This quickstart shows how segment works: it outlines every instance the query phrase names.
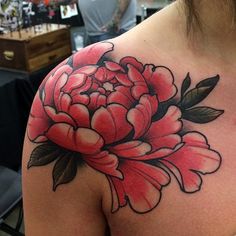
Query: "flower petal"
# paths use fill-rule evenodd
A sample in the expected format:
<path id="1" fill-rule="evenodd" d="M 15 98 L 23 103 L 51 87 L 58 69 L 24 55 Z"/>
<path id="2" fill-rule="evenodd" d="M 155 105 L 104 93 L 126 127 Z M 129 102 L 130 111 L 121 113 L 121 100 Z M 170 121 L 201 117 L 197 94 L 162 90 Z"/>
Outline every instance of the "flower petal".
<path id="1" fill-rule="evenodd" d="M 127 74 L 121 73 L 117 73 L 115 76 L 116 80 L 122 85 L 124 86 L 131 87 L 133 84 L 129 79 Z"/>
<path id="2" fill-rule="evenodd" d="M 60 110 L 61 109 L 60 104 L 61 106 L 61 98 L 63 95 L 62 89 L 63 87 L 66 83 L 68 79 L 68 75 L 65 73 L 64 73 L 59 77 L 61 78 L 58 78 L 57 82 L 56 82 L 53 94 L 54 104 L 57 110 Z"/>
<path id="3" fill-rule="evenodd" d="M 131 95 L 130 88 L 122 86 L 118 86 L 114 89 L 116 90 L 110 94 L 107 99 L 107 103 L 109 104 L 114 103 L 118 103 L 124 106 L 128 109 L 132 107 L 135 101 L 133 97 Z"/>
<path id="4" fill-rule="evenodd" d="M 149 95 L 143 95 L 140 99 L 139 104 L 135 106 L 135 108 L 130 109 L 127 116 L 128 121 L 133 125 L 135 131 L 134 138 L 135 139 L 136 139 L 142 136 L 147 131 L 151 124 L 151 120 L 152 116 L 155 112 L 157 109 L 157 105 L 158 105 L 157 101 L 155 98 L 155 96 L 153 97 Z"/>
<path id="5" fill-rule="evenodd" d="M 174 79 L 173 75 L 171 71 L 165 67 L 162 66 L 154 67 L 154 65 L 146 65 L 143 73 L 143 77 L 144 77 L 151 91 L 158 95 L 158 100 L 161 102 L 166 101 L 173 97 L 177 93 L 177 89 L 174 83 Z"/>
<path id="6" fill-rule="evenodd" d="M 117 157 L 113 154 L 108 153 L 107 151 L 103 151 L 98 154 L 90 156 L 88 155 L 84 156 L 84 158 L 87 164 L 93 168 L 107 175 L 113 176 L 118 178 L 122 178 L 122 173 L 118 170 L 117 169 L 118 165 L 118 161 Z"/>
<path id="7" fill-rule="evenodd" d="M 76 74 L 84 74 L 88 76 L 95 74 L 98 68 L 98 66 L 96 65 L 86 65 L 76 70 L 75 71 Z"/>
<path id="8" fill-rule="evenodd" d="M 151 144 L 152 148 L 153 152 L 154 151 L 161 148 L 171 148 L 173 149 L 177 144 L 181 143 L 181 138 L 177 133 L 181 130 L 182 126 L 182 122 L 180 120 L 181 116 L 181 112 L 179 108 L 175 106 L 170 106 L 167 111 L 164 117 L 159 120 L 152 123 L 149 129 L 145 135 L 144 136 L 144 140 L 150 144 Z"/>
<path id="9" fill-rule="evenodd" d="M 125 72 L 124 70 L 118 63 L 110 61 L 104 61 L 105 66 L 108 70 L 116 72 Z"/>
<path id="10" fill-rule="evenodd" d="M 110 183 L 116 191 L 118 199 L 119 204 L 113 204 L 113 212 L 117 210 L 117 207 L 123 207 L 128 203 L 132 209 L 136 212 L 141 213 L 145 213 L 150 211 L 158 205 L 161 198 L 161 191 L 162 187 L 168 184 L 170 179 L 168 174 L 162 169 L 158 167 L 155 167 L 145 163 L 136 161 L 125 161 L 119 168 L 123 175 L 123 180 L 117 179 L 119 178 L 110 177 Z M 113 195 L 115 194 L 115 191 L 112 191 Z M 112 197 L 115 199 L 116 195 Z"/>
<path id="11" fill-rule="evenodd" d="M 92 94 L 91 92 L 90 98 L 90 102 L 88 106 L 89 110 L 95 110 L 102 106 L 105 106 L 106 104 L 106 100 L 107 100 L 106 96 L 101 94 L 98 92 L 93 92 Z"/>
<path id="12" fill-rule="evenodd" d="M 50 120 L 45 111 L 41 100 L 39 96 L 39 92 L 38 92 L 35 97 L 34 100 L 30 113 L 28 123 L 28 127 L 27 132 L 28 136 L 31 141 L 36 141 L 37 137 L 42 136 L 44 136 L 44 134 L 48 129 L 50 124 Z"/>
<path id="13" fill-rule="evenodd" d="M 71 116 L 76 123 L 77 127 L 84 128 L 89 128 L 90 126 L 89 112 L 87 107 L 85 105 L 81 104 L 74 104 L 70 106 L 69 109 L 68 114 L 69 112 L 70 118 Z"/>
<path id="14" fill-rule="evenodd" d="M 108 52 L 113 50 L 113 44 L 108 42 L 103 42 L 101 43 L 97 43 L 87 47 L 79 51 L 73 55 L 73 67 L 75 68 L 93 64 L 97 64 L 100 59 L 104 56 L 104 54 L 108 53 Z"/>
<path id="15" fill-rule="evenodd" d="M 149 88 L 148 90 L 147 84 L 144 78 L 138 69 L 132 65 L 129 64 L 127 65 L 128 69 L 128 76 L 130 80 L 134 83 L 134 85 L 131 90 L 132 95 L 135 99 L 139 99 L 143 94 L 148 94 L 149 92 Z"/>
<path id="16" fill-rule="evenodd" d="M 48 116 L 50 117 L 53 122 L 58 123 L 65 123 L 69 124 L 74 127 L 76 127 L 76 123 L 75 122 L 67 113 L 63 112 L 57 112 L 54 108 L 49 106 L 45 106 L 45 110 Z"/>
<path id="17" fill-rule="evenodd" d="M 56 70 L 54 74 L 50 76 L 46 82 L 44 88 L 43 86 L 45 96 L 44 100 L 44 104 L 46 105 L 50 105 L 50 106 L 54 105 L 54 100 L 56 101 L 58 100 L 55 100 L 54 91 L 60 89 L 66 81 L 67 80 L 69 75 L 72 71 L 73 69 L 68 65 L 63 65 Z M 58 83 L 57 88 L 55 88 L 57 83 Z M 59 90 L 57 94 L 60 93 L 60 90 Z M 59 79 L 59 83 L 58 81 Z"/>
<path id="18" fill-rule="evenodd" d="M 172 154 L 160 160 L 159 161 L 165 165 L 175 176 L 178 181 L 180 186 L 183 191 L 190 193 L 200 190 L 202 184 L 202 180 L 200 174 L 209 174 L 215 172 L 220 166 L 221 162 L 221 158 L 220 154 L 210 148 L 205 137 L 201 134 L 196 132 L 190 132 L 183 136 L 184 145 Z"/>
<path id="19" fill-rule="evenodd" d="M 91 124 L 92 128 L 98 132 L 104 139 L 106 143 L 107 144 L 115 142 L 120 140 L 126 137 L 133 127 L 127 122 L 126 117 L 127 113 L 127 109 L 120 105 L 116 104 L 111 104 L 113 105 L 108 105 L 107 108 L 102 107 L 97 110 L 93 115 Z"/>
<path id="20" fill-rule="evenodd" d="M 134 66 L 138 71 L 142 72 L 143 70 L 143 64 L 140 62 L 134 57 L 126 56 L 128 57 L 125 57 L 121 59 L 119 64 L 123 67 L 125 67 L 129 64 Z"/>
<path id="21" fill-rule="evenodd" d="M 92 130 L 91 129 L 83 128 L 74 129 L 71 125 L 63 123 L 58 123 L 51 126 L 46 135 L 48 139 L 55 143 L 56 144 L 68 150 L 82 153 L 83 154 L 91 154 L 91 155 L 99 153 L 104 143 L 103 139 L 102 138 L 99 134 Z"/>
<path id="22" fill-rule="evenodd" d="M 73 104 L 81 104 L 88 105 L 90 100 L 89 96 L 86 94 L 82 94 L 78 93 L 74 95 L 73 94 L 72 101 L 73 99 Z"/>
<path id="23" fill-rule="evenodd" d="M 62 96 L 60 97 L 60 101 L 58 105 L 59 107 L 58 111 L 59 109 L 59 111 L 68 112 L 68 111 L 70 107 L 72 102 L 72 98 L 70 97 L 71 96 L 65 93 L 62 93 Z"/>
<path id="24" fill-rule="evenodd" d="M 147 143 L 145 143 L 141 141 L 135 140 L 136 141 L 132 141 L 116 145 L 116 146 L 109 148 L 110 151 L 120 157 L 130 158 L 142 156 L 151 151 L 151 146 Z"/>
<path id="25" fill-rule="evenodd" d="M 95 77 L 97 81 L 104 82 L 108 81 L 107 80 L 107 69 L 104 67 L 99 67 L 94 76 Z"/>
<path id="26" fill-rule="evenodd" d="M 66 93 L 71 93 L 71 91 L 77 88 L 79 88 L 83 86 L 87 81 L 87 76 L 83 74 L 79 73 L 72 73 L 74 74 L 70 75 L 69 79 L 65 86 L 63 87 L 62 91 Z"/>

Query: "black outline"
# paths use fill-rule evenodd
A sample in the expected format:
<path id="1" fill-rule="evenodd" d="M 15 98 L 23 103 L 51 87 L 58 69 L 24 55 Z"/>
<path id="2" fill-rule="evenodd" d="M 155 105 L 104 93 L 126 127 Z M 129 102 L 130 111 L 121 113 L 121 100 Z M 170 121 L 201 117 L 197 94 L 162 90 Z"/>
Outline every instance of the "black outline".
<path id="1" fill-rule="evenodd" d="M 182 83 L 181 90 L 181 100 L 182 100 L 185 94 L 190 87 L 191 85 L 191 80 L 190 73 L 188 72 L 185 78 Z"/>
<path id="2" fill-rule="evenodd" d="M 180 103 L 181 110 L 189 109 L 190 108 L 196 105 L 201 102 L 212 92 L 219 81 L 219 75 L 216 75 L 216 76 L 202 80 L 198 83 L 197 83 L 195 87 L 187 91 L 181 99 Z M 204 89 L 204 91 L 199 91 L 200 89 Z M 195 96 L 193 99 L 193 92 Z M 190 98 L 190 99 L 187 98 L 191 97 Z"/>
<path id="3" fill-rule="evenodd" d="M 218 154 L 219 156 L 219 165 L 217 169 L 215 171 L 207 173 L 202 173 L 201 171 L 197 171 L 192 169 L 188 169 L 198 175 L 201 181 L 199 187 L 199 189 L 195 191 L 191 192 L 186 192 L 182 186 L 184 186 L 183 183 L 182 185 L 183 181 L 182 175 L 178 168 L 169 161 L 165 160 L 165 159 L 167 156 L 164 157 L 157 160 L 157 161 L 160 160 L 160 163 L 165 166 L 168 170 L 169 171 L 174 175 L 179 185 L 182 192 L 190 194 L 197 192 L 201 190 L 202 183 L 203 181 L 201 175 L 213 174 L 214 173 L 219 170 L 220 166 L 221 168 L 222 161 L 222 157 L 219 152 L 218 152 L 215 150 L 210 148 L 210 146 L 208 142 L 208 140 L 205 135 L 197 131 L 191 131 L 184 133 L 186 134 L 191 133 L 195 133 L 199 134 L 204 137 L 205 141 L 206 141 L 206 145 L 208 145 L 208 150 L 210 150 Z M 181 179 L 182 183 L 181 184 L 178 179 L 177 177 L 172 170 L 169 169 L 162 161 L 163 159 L 166 163 L 167 162 L 173 166 L 177 169 L 180 175 Z"/>
<path id="4" fill-rule="evenodd" d="M 52 174 L 53 182 L 53 191 L 55 192 L 58 186 L 63 185 L 61 184 L 66 184 L 72 181 L 76 176 L 78 169 L 76 163 L 77 160 L 72 156 L 74 155 L 70 153 L 66 153 L 66 154 L 60 156 L 57 160 L 53 168 Z M 61 182 L 56 181 L 55 176 L 56 169 L 60 163 L 61 166 L 61 162 L 64 160 L 62 159 L 68 159 L 68 162 L 66 165 L 67 165 L 66 169 L 68 168 L 69 163 L 70 164 L 73 166 L 70 166 L 70 170 L 73 169 L 74 171 L 74 173 L 71 173 L 70 171 L 70 177 L 67 176 L 67 179 L 64 175 L 63 180 L 59 181 Z M 61 174 L 62 176 L 62 171 Z M 67 158 L 71 158 L 69 159 Z"/>
<path id="5" fill-rule="evenodd" d="M 194 123 L 203 124 L 208 123 L 213 121 L 223 114 L 224 112 L 224 110 L 220 110 L 205 106 L 197 106 L 199 107 L 195 107 L 182 111 L 182 115 L 183 119 L 190 121 Z M 214 112 L 218 112 L 220 113 L 209 120 L 207 121 L 199 121 L 201 120 L 197 121 L 195 120 L 194 122 L 191 117 L 190 118 L 188 114 L 185 113 L 187 113 L 198 109 L 212 109 L 216 111 Z M 207 117 L 209 117 L 208 115 Z"/>
<path id="6" fill-rule="evenodd" d="M 111 206 L 111 213 L 115 213 L 119 211 L 119 209 L 127 206 L 128 205 L 132 210 L 133 211 L 138 214 L 145 214 L 150 212 L 156 208 L 159 204 L 161 202 L 162 196 L 162 191 L 163 187 L 164 187 L 168 186 L 171 182 L 171 177 L 170 175 L 165 169 L 158 165 L 152 165 L 148 163 L 145 163 L 151 165 L 149 166 L 157 167 L 161 169 L 168 175 L 169 179 L 168 183 L 164 185 L 159 184 L 161 185 L 160 190 L 156 190 L 160 192 L 160 196 L 159 200 L 153 208 L 149 210 L 144 212 L 140 212 L 135 210 L 130 203 L 128 196 L 125 194 L 125 199 L 126 203 L 124 205 L 120 205 L 119 197 L 118 196 L 117 191 L 114 185 L 113 184 L 113 188 L 115 191 L 116 192 L 119 205 L 118 209 L 117 209 L 114 211 L 112 211 L 113 207 L 113 199 L 112 190 L 111 193 L 112 197 Z M 111 184 L 112 180 L 108 180 L 110 188 L 111 188 Z M 138 173 L 139 175 L 141 174 L 139 173 Z M 107 178 L 109 178 L 108 175 Z M 117 178 L 115 177 L 114 177 L 112 178 Z M 123 192 L 125 193 L 125 191 Z"/>

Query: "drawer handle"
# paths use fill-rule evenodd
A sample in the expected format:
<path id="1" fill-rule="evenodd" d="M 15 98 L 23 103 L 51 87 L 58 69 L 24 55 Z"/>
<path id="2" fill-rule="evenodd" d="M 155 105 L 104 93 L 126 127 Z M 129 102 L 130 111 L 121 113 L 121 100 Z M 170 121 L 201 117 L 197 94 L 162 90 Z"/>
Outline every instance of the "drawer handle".
<path id="1" fill-rule="evenodd" d="M 57 56 L 58 55 L 52 55 L 48 57 L 50 61 L 51 60 L 54 60 Z"/>
<path id="2" fill-rule="evenodd" d="M 12 61 L 14 58 L 14 51 L 4 51 L 3 54 L 4 54 L 4 58 L 9 61 Z"/>
<path id="3" fill-rule="evenodd" d="M 47 41 L 47 46 L 49 46 L 49 47 L 54 45 L 56 43 L 53 41 L 49 41 L 48 43 Z"/>

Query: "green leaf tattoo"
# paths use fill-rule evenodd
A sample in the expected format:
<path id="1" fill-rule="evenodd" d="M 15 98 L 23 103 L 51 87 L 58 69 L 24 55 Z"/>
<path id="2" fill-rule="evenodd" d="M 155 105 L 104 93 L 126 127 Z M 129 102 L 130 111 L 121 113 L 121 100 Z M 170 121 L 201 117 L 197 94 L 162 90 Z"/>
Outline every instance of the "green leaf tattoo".
<path id="1" fill-rule="evenodd" d="M 185 110 L 182 115 L 182 118 L 193 122 L 202 124 L 210 122 L 214 120 L 220 116 L 225 111 L 221 110 L 218 110 L 213 108 L 207 107 L 197 107 L 187 110 Z"/>

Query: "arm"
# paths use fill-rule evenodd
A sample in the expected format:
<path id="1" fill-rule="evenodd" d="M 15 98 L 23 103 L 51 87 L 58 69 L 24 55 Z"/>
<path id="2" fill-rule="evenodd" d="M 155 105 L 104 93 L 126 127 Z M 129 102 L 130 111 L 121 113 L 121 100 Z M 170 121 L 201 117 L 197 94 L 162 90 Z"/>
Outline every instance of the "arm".
<path id="1" fill-rule="evenodd" d="M 28 169 L 26 167 L 29 163 L 29 159 L 36 147 L 40 146 L 34 144 L 26 137 L 24 146 L 23 161 L 23 184 L 24 206 L 24 211 L 25 231 L 27 236 L 40 236 L 44 235 L 59 236 L 63 236 L 67 235 L 74 236 L 80 235 L 83 236 L 104 235 L 105 229 L 107 227 L 101 207 L 101 199 L 100 190 L 94 185 L 102 186 L 102 181 L 100 176 L 89 168 L 85 168 L 77 171 L 76 177 L 70 184 L 59 186 L 56 191 L 53 191 L 52 169 L 55 167 L 54 163 L 49 164 L 40 168 L 32 167 Z M 39 158 L 44 156 L 38 156 Z"/>
<path id="2" fill-rule="evenodd" d="M 105 176 L 100 173 L 91 167 L 92 159 L 97 154 L 99 147 L 93 149 L 94 142 L 90 145 L 88 142 L 92 139 L 94 134 L 86 126 L 87 119 L 84 118 L 84 110 L 88 109 L 78 101 L 74 107 L 71 103 L 66 109 L 61 107 L 58 103 L 66 105 L 65 96 L 71 95 L 73 83 L 69 84 L 70 79 L 74 80 L 72 75 L 75 70 L 70 63 L 71 58 L 66 60 L 52 71 L 45 79 L 41 85 L 35 97 L 31 110 L 25 139 L 23 157 L 23 183 L 24 205 L 26 235 L 32 236 L 51 235 L 63 236 L 68 235 L 72 236 L 81 235 L 104 235 L 106 224 L 102 209 L 102 195 Z M 62 80 L 67 80 L 68 85 L 62 99 L 56 96 L 57 92 L 62 89 Z M 74 142 L 78 141 L 81 134 L 83 144 L 78 144 L 78 150 L 75 150 L 76 147 Z M 63 131 L 72 126 L 75 132 L 69 134 Z M 81 113 L 81 117 L 77 115 Z M 77 140 L 73 139 L 74 136 Z"/>
<path id="3" fill-rule="evenodd" d="M 122 18 L 126 11 L 130 3 L 130 0 L 118 0 L 117 2 L 117 6 L 116 11 L 115 11 L 112 19 L 110 23 L 107 25 L 106 30 L 108 31 L 112 30 L 114 31 L 118 31 L 120 28 L 120 23 L 122 19 Z"/>

